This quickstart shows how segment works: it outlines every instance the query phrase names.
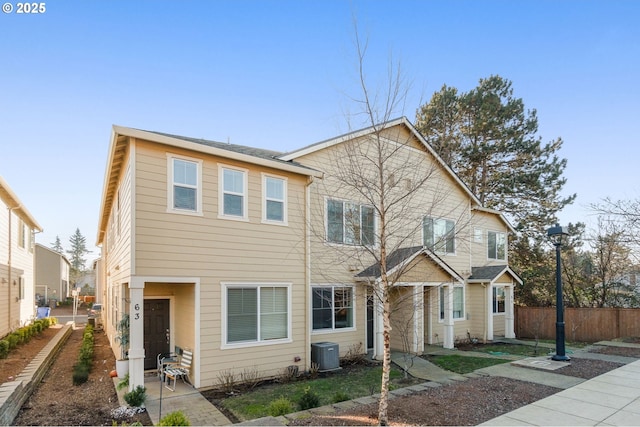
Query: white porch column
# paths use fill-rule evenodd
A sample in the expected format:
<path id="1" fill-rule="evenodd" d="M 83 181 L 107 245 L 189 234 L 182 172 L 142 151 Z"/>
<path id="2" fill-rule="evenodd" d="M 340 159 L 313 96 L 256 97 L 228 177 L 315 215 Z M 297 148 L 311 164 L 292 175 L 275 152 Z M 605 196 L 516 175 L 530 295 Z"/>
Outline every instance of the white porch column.
<path id="1" fill-rule="evenodd" d="M 444 298 L 445 302 L 444 307 L 445 314 L 444 323 L 444 328 L 443 347 L 449 349 L 454 349 L 454 331 L 453 308 L 453 290 L 454 288 L 453 283 L 449 283 L 445 286 L 444 293 Z"/>
<path id="2" fill-rule="evenodd" d="M 486 314 L 486 319 L 487 319 L 485 327 L 486 327 L 486 340 L 492 341 L 494 337 L 493 308 L 493 287 L 490 283 L 486 287 L 486 302 L 485 306 Z"/>
<path id="3" fill-rule="evenodd" d="M 139 385 L 144 387 L 144 360 L 145 356 L 144 343 L 144 281 L 132 277 L 129 287 L 130 340 L 129 359 L 129 391 L 134 389 Z"/>
<path id="4" fill-rule="evenodd" d="M 383 318 L 383 306 L 381 301 L 379 297 L 379 290 L 373 294 L 374 304 L 374 349 L 373 360 L 383 360 L 384 352 L 384 346 L 383 331 L 384 327 Z M 381 286 L 377 282 L 375 286 Z"/>
<path id="5" fill-rule="evenodd" d="M 413 328 L 414 331 L 413 336 L 412 351 L 417 354 L 424 353 L 424 295 L 423 286 L 414 286 L 413 290 L 414 323 Z"/>
<path id="6" fill-rule="evenodd" d="M 513 286 L 505 286 L 505 338 L 516 338 L 514 327 L 514 303 Z"/>

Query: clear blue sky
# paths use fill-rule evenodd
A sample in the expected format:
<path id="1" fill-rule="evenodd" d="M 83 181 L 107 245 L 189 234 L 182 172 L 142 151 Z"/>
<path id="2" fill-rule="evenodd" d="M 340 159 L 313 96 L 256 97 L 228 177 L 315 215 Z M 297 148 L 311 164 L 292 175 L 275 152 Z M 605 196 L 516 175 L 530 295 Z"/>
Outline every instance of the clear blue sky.
<path id="1" fill-rule="evenodd" d="M 134 1 L 110 0 L 45 2 L 46 11 L 39 15 L 16 14 L 17 1 L 9 0 L 14 12 L 0 14 L 0 173 L 45 229 L 35 240 L 49 246 L 58 234 L 67 250 L 69 238 L 78 227 L 92 250 L 95 241 L 103 179 L 112 124 L 286 151 L 335 136 L 348 130 L 344 113 L 358 110 L 349 97 L 360 95 L 356 84 L 353 16 L 370 44 L 365 68 L 374 86 L 386 72 L 390 56 L 399 61 L 412 86 L 403 114 L 413 121 L 416 109 L 444 84 L 466 91 L 475 87 L 479 79 L 497 74 L 512 81 L 516 96 L 522 98 L 527 108 L 537 109 L 543 141 L 562 137 L 565 143 L 560 155 L 568 159 L 566 194 L 579 193 L 575 205 L 561 213 L 563 223 L 590 220 L 585 206 L 606 197 L 633 199 L 640 197 L 640 152 L 637 127 L 640 120 L 640 1 L 384 1 L 281 1 Z"/>

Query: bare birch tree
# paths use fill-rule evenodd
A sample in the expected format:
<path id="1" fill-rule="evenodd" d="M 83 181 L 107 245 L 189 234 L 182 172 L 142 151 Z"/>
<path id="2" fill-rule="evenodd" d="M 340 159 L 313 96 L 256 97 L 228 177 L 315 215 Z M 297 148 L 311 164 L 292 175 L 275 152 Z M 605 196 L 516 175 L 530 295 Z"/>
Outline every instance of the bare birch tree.
<path id="1" fill-rule="evenodd" d="M 360 38 L 356 30 L 355 44 L 358 57 L 358 73 L 361 96 L 352 99 L 363 111 L 354 117 L 364 117 L 369 130 L 366 134 L 347 134 L 342 142 L 326 152 L 325 161 L 332 166 L 321 183 L 317 183 L 314 206 L 321 210 L 315 213 L 326 218 L 326 229 L 311 231 L 323 242 L 340 244 L 318 246 L 313 258 L 324 258 L 323 262 L 312 263 L 325 269 L 318 273 L 332 283 L 339 283 L 348 276 L 345 271 L 351 272 L 351 280 L 356 280 L 362 290 L 372 297 L 382 320 L 381 337 L 383 345 L 381 383 L 378 416 L 379 425 L 388 425 L 388 409 L 391 360 L 392 311 L 404 305 L 395 290 L 416 264 L 399 262 L 424 249 L 423 230 L 434 225 L 424 223 L 424 219 L 434 212 L 440 217 L 457 215 L 456 227 L 463 227 L 470 219 L 462 213 L 467 206 L 466 202 L 450 202 L 451 180 L 445 165 L 433 157 L 432 153 L 412 131 L 392 120 L 393 116 L 401 112 L 409 86 L 404 79 L 399 66 L 389 65 L 387 78 L 382 90 L 372 92 L 365 71 L 365 55 L 368 47 Z M 429 242 L 430 249 L 444 247 L 457 231 L 446 228 L 434 234 L 438 237 Z M 409 295 L 422 295 L 422 289 L 409 288 Z M 425 308 L 418 303 L 409 308 L 412 312 Z M 339 200 L 335 202 L 328 200 L 333 194 Z"/>

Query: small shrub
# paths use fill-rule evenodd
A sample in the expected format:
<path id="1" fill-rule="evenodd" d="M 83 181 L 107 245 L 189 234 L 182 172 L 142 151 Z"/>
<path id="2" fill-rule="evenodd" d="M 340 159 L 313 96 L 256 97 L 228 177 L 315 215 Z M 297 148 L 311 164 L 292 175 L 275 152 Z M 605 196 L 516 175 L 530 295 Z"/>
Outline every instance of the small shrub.
<path id="1" fill-rule="evenodd" d="M 158 425 L 161 426 L 191 426 L 190 422 L 186 415 L 181 411 L 173 411 L 163 417 L 160 421 Z"/>
<path id="2" fill-rule="evenodd" d="M 313 392 L 310 387 L 306 387 L 304 392 L 298 401 L 298 405 L 301 410 L 305 410 L 317 407 L 320 405 L 320 399 L 317 393 Z"/>
<path id="3" fill-rule="evenodd" d="M 127 373 L 124 378 L 119 381 L 116 387 L 117 390 L 119 391 L 124 388 L 129 386 L 129 373 Z"/>
<path id="4" fill-rule="evenodd" d="M 342 365 L 356 365 L 365 363 L 366 357 L 365 359 L 366 352 L 364 351 L 362 343 L 357 343 L 359 344 L 354 344 L 350 346 L 345 356 L 341 360 Z"/>
<path id="5" fill-rule="evenodd" d="M 298 374 L 298 366 L 296 365 L 290 365 L 283 369 L 280 374 L 279 377 L 280 382 L 284 383 L 288 383 L 293 381 L 297 378 Z"/>
<path id="6" fill-rule="evenodd" d="M 261 382 L 260 377 L 259 371 L 255 368 L 245 368 L 240 375 L 241 375 L 241 382 L 244 388 L 248 390 L 252 390 Z"/>
<path id="7" fill-rule="evenodd" d="M 218 380 L 219 384 L 224 392 L 229 395 L 233 393 L 236 385 L 236 381 L 235 374 L 230 370 L 222 370 L 218 375 Z"/>
<path id="8" fill-rule="evenodd" d="M 9 352 L 10 346 L 8 341 L 3 339 L 4 340 L 0 340 L 0 359 L 3 359 L 7 357 Z"/>
<path id="9" fill-rule="evenodd" d="M 293 404 L 288 398 L 284 397 L 280 397 L 269 404 L 267 411 L 269 415 L 275 417 L 287 414 L 293 412 Z"/>
<path id="10" fill-rule="evenodd" d="M 350 400 L 350 396 L 344 392 L 340 391 L 338 391 L 333 395 L 332 400 L 333 403 L 336 403 L 345 401 Z"/>
<path id="11" fill-rule="evenodd" d="M 89 372 L 89 368 L 84 364 L 79 363 L 75 365 L 74 364 L 72 376 L 73 385 L 80 385 L 88 381 Z"/>
<path id="12" fill-rule="evenodd" d="M 124 394 L 124 399 L 126 403 L 133 407 L 139 407 L 143 404 L 146 399 L 146 387 L 138 385 L 135 389 L 131 391 Z"/>
<path id="13" fill-rule="evenodd" d="M 317 378 L 319 374 L 319 369 L 320 367 L 318 363 L 316 362 L 311 362 L 311 364 L 309 370 L 309 376 L 313 379 Z"/>
<path id="14" fill-rule="evenodd" d="M 6 338 L 9 344 L 9 349 L 12 350 L 16 348 L 18 346 L 20 339 L 19 335 L 15 333 L 10 333 Z"/>

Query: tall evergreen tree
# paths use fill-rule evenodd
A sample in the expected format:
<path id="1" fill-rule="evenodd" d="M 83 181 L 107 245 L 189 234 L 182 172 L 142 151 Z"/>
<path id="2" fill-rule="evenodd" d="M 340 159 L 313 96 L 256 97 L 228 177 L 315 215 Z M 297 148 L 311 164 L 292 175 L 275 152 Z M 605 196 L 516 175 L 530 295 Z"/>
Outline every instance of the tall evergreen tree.
<path id="1" fill-rule="evenodd" d="M 547 226 L 556 222 L 556 214 L 565 206 L 573 202 L 575 195 L 561 197 L 560 192 L 566 181 L 562 176 L 567 160 L 559 158 L 557 154 L 562 144 L 561 138 L 544 144 L 538 134 L 538 122 L 536 110 L 526 110 L 522 99 L 514 97 L 511 82 L 497 75 L 481 80 L 476 88 L 460 95 L 456 89 L 445 86 L 438 92 L 434 94 L 429 102 L 418 109 L 415 126 L 460 177 L 485 206 L 503 212 L 525 236 L 542 239 Z"/>
<path id="2" fill-rule="evenodd" d="M 54 243 L 51 243 L 52 247 L 52 248 L 54 251 L 60 253 L 61 255 L 64 251 L 63 247 L 62 247 L 60 238 L 57 234 L 56 236 L 56 239 Z"/>
<path id="3" fill-rule="evenodd" d="M 85 271 L 85 265 L 86 261 L 84 256 L 90 252 L 86 246 L 86 239 L 80 232 L 79 228 L 77 228 L 74 234 L 70 237 L 69 241 L 71 246 L 71 250 L 67 250 L 67 252 L 70 256 L 70 262 L 72 270 L 79 273 Z"/>

